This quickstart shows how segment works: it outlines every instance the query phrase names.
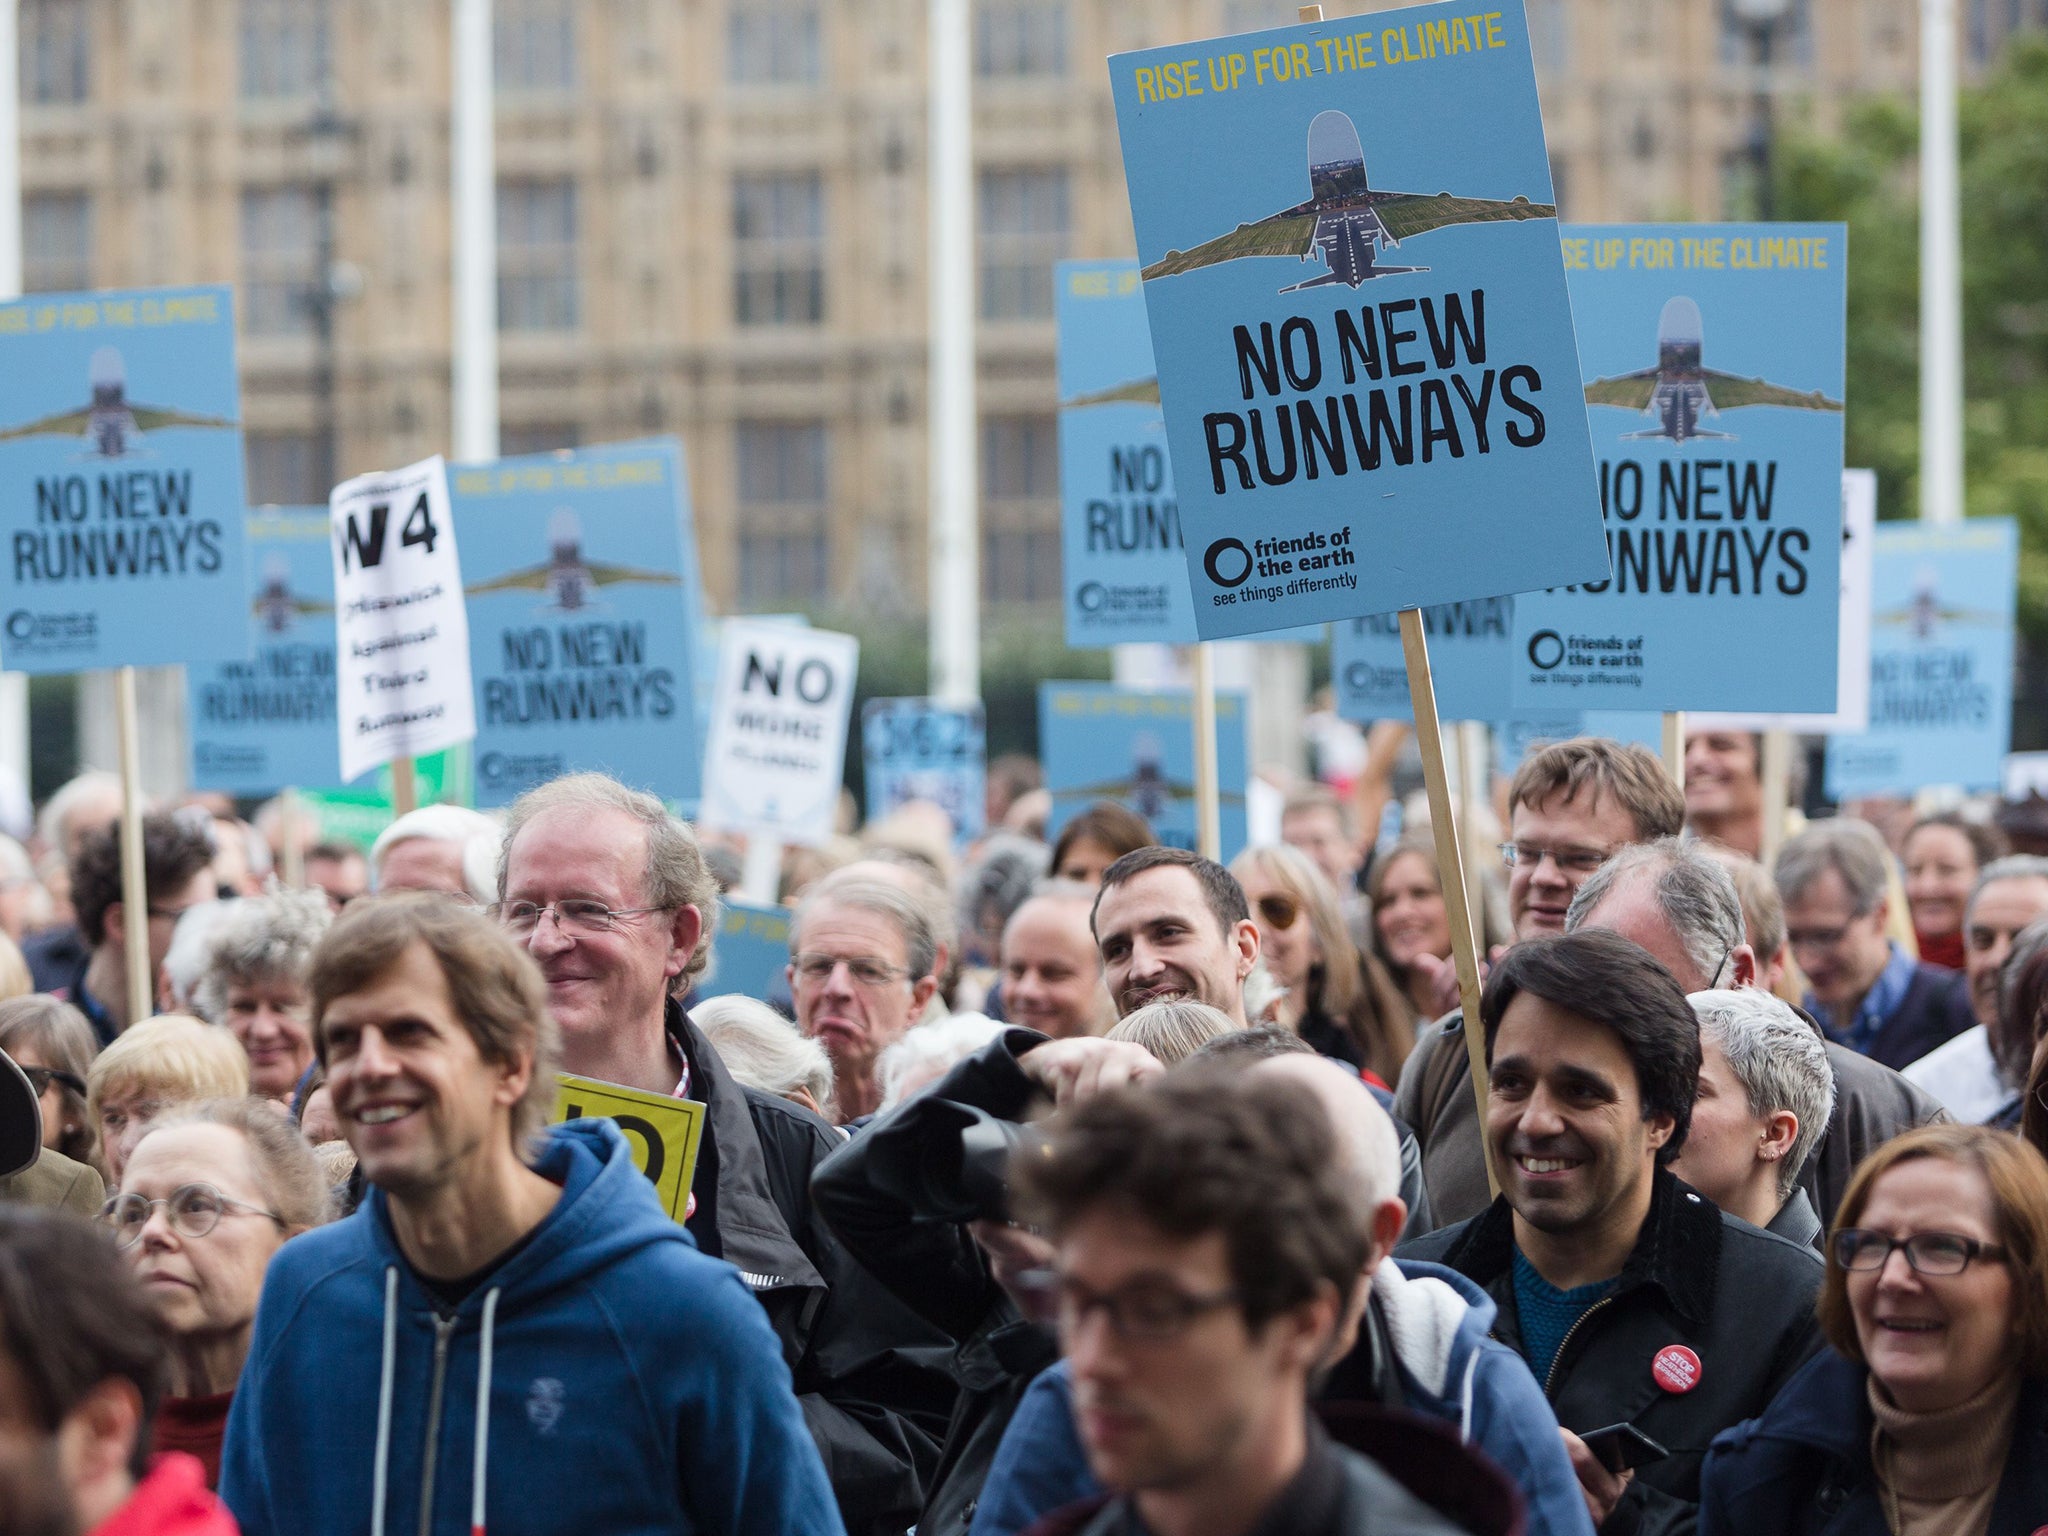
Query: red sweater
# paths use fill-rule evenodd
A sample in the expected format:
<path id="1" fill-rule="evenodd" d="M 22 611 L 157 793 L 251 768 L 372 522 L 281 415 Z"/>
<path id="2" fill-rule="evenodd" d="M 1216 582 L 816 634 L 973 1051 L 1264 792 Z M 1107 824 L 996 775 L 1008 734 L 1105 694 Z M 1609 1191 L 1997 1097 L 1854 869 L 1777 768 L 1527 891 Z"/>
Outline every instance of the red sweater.
<path id="1" fill-rule="evenodd" d="M 153 1449 L 159 1453 L 180 1452 L 197 1459 L 203 1467 L 206 1488 L 218 1489 L 225 1428 L 234 1393 L 230 1392 L 188 1398 L 168 1397 L 161 1402 L 155 1422 Z"/>
<path id="2" fill-rule="evenodd" d="M 90 1536 L 238 1536 L 238 1528 L 229 1510 L 206 1487 L 201 1464 L 191 1456 L 175 1453 L 158 1456 L 127 1502 L 92 1532 Z"/>

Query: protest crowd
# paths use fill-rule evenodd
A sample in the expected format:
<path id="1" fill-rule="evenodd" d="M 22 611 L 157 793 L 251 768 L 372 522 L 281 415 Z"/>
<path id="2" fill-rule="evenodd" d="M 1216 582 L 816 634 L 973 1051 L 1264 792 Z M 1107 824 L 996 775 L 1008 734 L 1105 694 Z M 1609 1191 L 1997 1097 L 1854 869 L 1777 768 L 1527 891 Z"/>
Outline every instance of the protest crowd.
<path id="1" fill-rule="evenodd" d="M 1392 785 L 1296 783 L 1271 841 L 1221 864 L 1158 841 L 1140 816 L 1106 801 L 1043 841 L 1048 799 L 1027 760 L 991 765 L 986 835 L 959 848 L 921 803 L 781 861 L 787 966 L 757 997 L 719 988 L 719 915 L 745 850 L 601 773 L 570 774 L 528 791 L 500 817 L 434 805 L 396 819 L 372 847 L 306 845 L 301 890 L 278 877 L 288 820 L 200 795 L 143 818 L 153 999 L 126 990 L 114 791 L 88 774 L 51 796 L 8 889 L 0 1010 L 0 1529 L 27 1534 L 529 1530 L 920 1533 L 1532 1532 L 2028 1532 L 2048 1513 L 2048 858 L 2013 852 L 1981 804 L 1879 826 L 1845 811 L 1794 831 L 1767 870 L 1754 859 L 1758 742 L 1695 733 L 1691 757 L 1721 756 L 1683 792 L 1646 748 L 1585 736 L 1536 747 L 1503 786 L 1504 836 L 1482 894 L 1507 912 L 1479 1004 L 1484 1116 L 1473 1091 L 1435 846 L 1417 831 L 1362 837 L 1353 813 Z M 703 1109 L 686 1205 L 665 1211 L 623 1120 L 557 1114 L 557 1072 Z"/>

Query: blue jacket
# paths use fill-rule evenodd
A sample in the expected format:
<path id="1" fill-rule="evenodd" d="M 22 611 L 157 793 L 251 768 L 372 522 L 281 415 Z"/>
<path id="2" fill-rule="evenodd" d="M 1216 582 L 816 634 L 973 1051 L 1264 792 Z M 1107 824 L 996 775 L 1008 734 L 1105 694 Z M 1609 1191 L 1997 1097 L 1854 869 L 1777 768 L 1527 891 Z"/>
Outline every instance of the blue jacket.
<path id="1" fill-rule="evenodd" d="M 1872 1465 L 1871 1444 L 1874 1418 L 1867 1398 L 1867 1368 L 1827 1350 L 1796 1373 L 1762 1415 L 1721 1433 L 1712 1443 L 1702 1473 L 1698 1536 L 1890 1536 Z M 1987 1536 L 2033 1536 L 2048 1517 L 2048 1381 L 2023 1381 L 2005 1466 L 1994 1500 Z"/>
<path id="2" fill-rule="evenodd" d="M 395 1536 L 587 1532 L 841 1536 L 843 1525 L 772 1328 L 733 1267 L 705 1255 L 662 1210 L 617 1128 L 607 1121 L 581 1121 L 555 1129 L 535 1169 L 564 1187 L 558 1204 L 523 1247 L 445 1319 L 397 1249 L 383 1193 L 373 1189 L 355 1216 L 290 1241 L 270 1264 L 251 1348 L 228 1422 L 220 1490 L 247 1536 Z"/>
<path id="3" fill-rule="evenodd" d="M 1519 1353 L 1489 1336 L 1496 1305 L 1477 1284 L 1456 1272 L 1431 1263 L 1387 1260 L 1376 1273 L 1359 1345 L 1339 1366 L 1324 1397 L 1358 1396 L 1354 1388 L 1376 1379 L 1375 1396 L 1415 1413 L 1445 1421 L 1505 1471 L 1527 1500 L 1529 1536 L 1592 1536 L 1591 1518 L 1549 1405 Z M 970 1536 L 1014 1536 L 1045 1514 L 1101 1492 L 1090 1471 L 1071 1415 L 1069 1366 L 1063 1360 L 1040 1375 L 1025 1395 L 1004 1437 L 977 1505 Z"/>

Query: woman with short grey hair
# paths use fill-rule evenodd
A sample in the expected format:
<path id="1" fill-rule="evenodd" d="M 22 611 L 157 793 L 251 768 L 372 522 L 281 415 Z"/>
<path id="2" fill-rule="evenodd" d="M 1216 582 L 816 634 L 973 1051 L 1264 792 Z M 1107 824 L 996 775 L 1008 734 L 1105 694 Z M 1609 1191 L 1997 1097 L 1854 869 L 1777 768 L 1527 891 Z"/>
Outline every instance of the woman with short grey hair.
<path id="1" fill-rule="evenodd" d="M 689 1015 L 713 1046 L 732 1077 L 742 1085 L 786 1099 L 829 1119 L 832 1115 L 834 1072 L 831 1060 L 817 1040 L 803 1036 L 792 1022 L 766 1003 L 741 994 L 721 994 L 697 1002 Z"/>
<path id="2" fill-rule="evenodd" d="M 306 979 L 314 950 L 333 920 L 323 891 L 284 891 L 231 904 L 213 931 L 204 970 L 194 990 L 194 1003 L 203 1017 L 232 1031 L 250 1058 L 252 1093 L 288 1102 L 314 1060 Z"/>

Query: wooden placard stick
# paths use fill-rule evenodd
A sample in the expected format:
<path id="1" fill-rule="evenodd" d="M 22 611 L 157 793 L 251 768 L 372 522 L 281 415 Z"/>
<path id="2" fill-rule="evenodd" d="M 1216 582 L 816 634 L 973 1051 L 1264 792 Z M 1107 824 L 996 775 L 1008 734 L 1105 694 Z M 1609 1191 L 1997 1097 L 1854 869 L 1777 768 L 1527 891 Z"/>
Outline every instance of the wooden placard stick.
<path id="1" fill-rule="evenodd" d="M 1686 736 L 1684 711 L 1664 711 L 1662 718 L 1662 755 L 1667 771 L 1682 794 L 1685 786 L 1685 758 Z"/>
<path id="2" fill-rule="evenodd" d="M 1784 840 L 1789 813 L 1789 792 L 1792 745 L 1789 732 L 1775 729 L 1763 732 L 1760 753 L 1760 772 L 1763 818 L 1760 841 L 1759 860 L 1768 871 L 1773 867 L 1777 853 Z"/>
<path id="3" fill-rule="evenodd" d="M 418 807 L 416 767 L 414 758 L 409 754 L 392 760 L 392 810 L 394 820 L 409 813 Z"/>
<path id="4" fill-rule="evenodd" d="M 1401 609 L 1399 620 L 1417 742 L 1422 758 L 1432 826 L 1451 937 L 1464 1023 L 1464 1039 L 1478 1111 L 1490 1193 L 1497 1196 L 1501 1190 L 1484 1130 L 1487 1111 L 1487 1075 L 1480 1012 L 1480 976 L 1472 907 L 1468 892 L 1453 793 L 1446 771 L 1441 727 L 1436 708 L 1424 626 L 1419 609 Z"/>
<path id="5" fill-rule="evenodd" d="M 143 814 L 136 673 L 131 665 L 116 670 L 116 724 L 122 796 L 120 827 L 121 883 L 129 1019 L 119 1021 L 122 1028 L 155 1012 L 155 992 L 149 957 L 149 905 L 143 837 Z"/>
<path id="6" fill-rule="evenodd" d="M 1193 697 L 1192 720 L 1194 756 L 1194 780 L 1197 815 L 1197 851 L 1206 858 L 1219 861 L 1221 853 L 1215 680 L 1213 654 L 1208 643 L 1197 642 L 1193 658 Z"/>

